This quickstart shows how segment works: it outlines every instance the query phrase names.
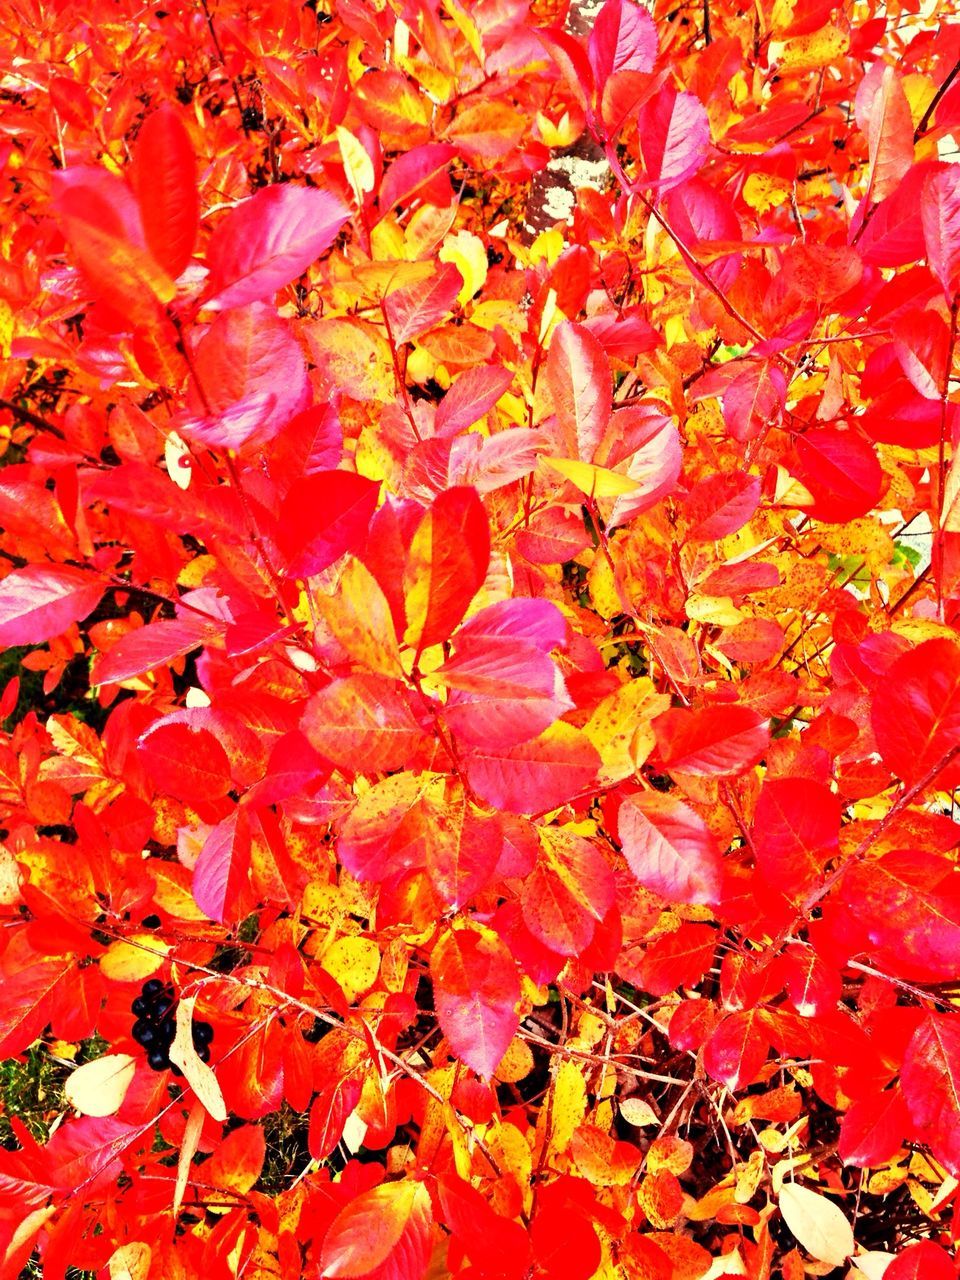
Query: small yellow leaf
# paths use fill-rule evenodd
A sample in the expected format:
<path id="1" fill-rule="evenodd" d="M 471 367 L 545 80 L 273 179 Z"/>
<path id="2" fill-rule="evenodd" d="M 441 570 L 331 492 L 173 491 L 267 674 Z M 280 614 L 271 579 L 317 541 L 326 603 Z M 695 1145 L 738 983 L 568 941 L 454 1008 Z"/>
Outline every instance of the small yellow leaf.
<path id="1" fill-rule="evenodd" d="M 614 784 L 634 774 L 645 761 L 655 745 L 652 720 L 671 705 L 669 696 L 658 692 L 650 679 L 642 677 L 630 681 L 604 698 L 598 705 L 584 727 L 584 732 L 601 756 L 603 781 Z"/>
<path id="2" fill-rule="evenodd" d="M 549 1152 L 553 1155 L 562 1154 L 568 1147 L 574 1132 L 584 1121 L 587 1105 L 586 1086 L 582 1072 L 575 1061 L 568 1060 L 561 1063 L 557 1071 L 552 1092 L 551 1106 L 542 1108 L 540 1119 L 545 1125 L 548 1114 L 550 1119 L 549 1142 Z"/>
<path id="3" fill-rule="evenodd" d="M 338 938 L 323 955 L 322 967 L 340 986 L 347 1000 L 351 1003 L 371 989 L 377 978 L 380 961 L 380 950 L 372 939 L 352 936 Z"/>
<path id="4" fill-rule="evenodd" d="M 586 495 L 598 498 L 615 497 L 635 491 L 639 486 L 638 481 L 614 471 L 596 465 L 575 460 L 553 457 L 543 457 L 542 461 L 553 470 L 560 473 Z"/>
<path id="5" fill-rule="evenodd" d="M 817 1260 L 835 1266 L 842 1266 L 854 1251 L 855 1243 L 852 1227 L 840 1207 L 822 1194 L 795 1183 L 785 1183 L 779 1193 L 779 1206 L 783 1217 L 792 1234 L 807 1252 Z"/>
<path id="6" fill-rule="evenodd" d="M 359 206 L 363 206 L 365 194 L 371 191 L 375 184 L 375 175 L 371 158 L 359 139 L 343 126 L 337 125 L 335 131 L 345 174 Z"/>
<path id="7" fill-rule="evenodd" d="M 128 982 L 141 981 L 155 972 L 162 964 L 169 949 L 168 945 L 150 931 L 131 935 L 128 939 L 115 941 L 109 944 L 101 960 L 100 966 L 102 975 L 111 981 Z"/>
<path id="8" fill-rule="evenodd" d="M 487 278 L 488 266 L 485 246 L 479 237 L 468 231 L 462 230 L 446 238 L 438 254 L 439 260 L 443 263 L 451 263 L 459 270 L 464 282 L 458 294 L 458 302 L 464 306 L 481 289 Z"/>
<path id="9" fill-rule="evenodd" d="M 113 1115 L 120 1108 L 134 1075 L 136 1066 L 134 1058 L 127 1054 L 111 1054 L 85 1064 L 75 1070 L 68 1078 L 64 1086 L 64 1098 L 80 1113 L 88 1116 L 103 1117 Z"/>
<path id="10" fill-rule="evenodd" d="M 661 1119 L 649 1103 L 638 1097 L 631 1097 L 622 1100 L 619 1107 L 621 1116 L 627 1123 L 636 1127 L 644 1127 L 660 1124 Z"/>

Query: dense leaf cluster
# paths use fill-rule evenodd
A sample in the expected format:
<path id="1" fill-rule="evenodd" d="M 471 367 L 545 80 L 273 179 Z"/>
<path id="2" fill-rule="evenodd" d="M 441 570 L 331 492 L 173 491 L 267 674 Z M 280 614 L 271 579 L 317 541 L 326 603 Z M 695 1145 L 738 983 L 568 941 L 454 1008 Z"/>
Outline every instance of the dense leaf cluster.
<path id="1" fill-rule="evenodd" d="M 0 1280 L 36 1265 L 51 1280 L 76 1267 L 136 1280 L 292 1276 L 417 1280 L 799 1280 L 804 1274 L 942 1280 L 955 1275 L 953 1210 L 960 1176 L 960 823 L 960 478 L 956 356 L 960 307 L 960 24 L 926 20 L 914 0 L 781 0 L 576 4 L 563 0 L 269 0 L 172 6 L 15 0 L 0 26 L 0 646 L 0 1058 L 78 1065 L 48 1105 L 46 1139 L 12 1113 L 0 1165 Z"/>

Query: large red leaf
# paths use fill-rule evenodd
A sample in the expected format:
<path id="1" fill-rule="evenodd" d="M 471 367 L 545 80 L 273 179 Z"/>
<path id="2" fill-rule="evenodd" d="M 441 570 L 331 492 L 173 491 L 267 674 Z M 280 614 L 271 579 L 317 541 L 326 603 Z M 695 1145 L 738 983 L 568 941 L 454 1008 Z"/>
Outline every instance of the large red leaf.
<path id="1" fill-rule="evenodd" d="M 877 963 L 909 979 L 920 981 L 946 980 L 960 970 L 960 878 L 952 861 L 922 849 L 889 852 L 878 858 L 852 865 L 843 877 L 843 907 L 852 917 L 851 925 L 865 933 L 865 946 Z M 842 916 L 837 925 L 842 934 L 845 925 Z"/>
<path id="2" fill-rule="evenodd" d="M 883 1273 L 883 1280 L 955 1280 L 956 1270 L 950 1255 L 940 1246 L 929 1240 L 921 1240 L 905 1248 L 889 1265 Z"/>
<path id="3" fill-rule="evenodd" d="M 0 1012 L 0 1057 L 9 1058 L 20 1053 L 39 1036 L 50 1019 L 52 998 L 65 981 L 75 977 L 75 959 L 71 956 L 62 956 L 40 962 L 3 977 L 3 1000 Z"/>
<path id="4" fill-rule="evenodd" d="M 162 724 L 143 735 L 139 745 L 140 757 L 157 790 L 174 796 L 187 803 L 203 803 L 225 796 L 233 786 L 228 756 L 219 740 L 207 728 L 192 729 L 183 724 Z"/>
<path id="5" fill-rule="evenodd" d="M 519 1026 L 518 1002 L 520 997 L 520 985 L 515 960 L 497 935 L 487 930 L 464 928 L 447 930 L 441 935 L 431 955 L 430 966 L 436 1011 L 443 1031 L 454 1053 L 482 1077 L 491 1078 Z"/>
<path id="6" fill-rule="evenodd" d="M 674 795 L 646 792 L 626 797 L 618 813 L 618 835 L 627 863 L 639 882 L 672 903 L 704 904 L 718 902 L 721 894 L 722 860 L 711 832 L 701 817 Z"/>
<path id="7" fill-rule="evenodd" d="M 405 641 L 416 647 L 418 654 L 426 647 L 449 638 L 485 579 L 489 561 L 490 539 L 488 518 L 475 489 L 455 488 L 441 493 L 423 517 L 413 537 L 404 576 L 405 605 L 407 622 Z"/>
<path id="8" fill-rule="evenodd" d="M 214 233 L 206 256 L 210 271 L 208 309 L 225 309 L 271 298 L 280 288 L 292 282 L 330 246 L 349 215 L 349 208 L 334 194 L 295 184 L 277 184 L 265 187 L 235 208 Z"/>
<path id="9" fill-rule="evenodd" d="M 246 809 L 239 807 L 209 832 L 195 866 L 192 891 L 198 906 L 212 919 L 222 923 L 239 923 L 255 904 L 250 885 L 250 874 L 252 843 L 249 817 Z"/>
<path id="10" fill-rule="evenodd" d="M 451 1234 L 451 1250 L 465 1253 L 474 1267 L 483 1275 L 497 1276 L 499 1280 L 520 1280 L 528 1271 L 530 1264 L 530 1239 L 521 1224 L 508 1219 L 495 1212 L 485 1197 L 468 1182 L 450 1173 L 441 1173 L 437 1179 L 437 1192 L 443 1223 Z"/>
<path id="11" fill-rule="evenodd" d="M 62 633 L 73 623 L 86 617 L 95 609 L 103 594 L 103 582 L 93 574 L 67 566 L 58 565 L 33 564 L 12 572 L 0 581 L 0 645 L 12 646 L 42 643 Z"/>
<path id="12" fill-rule="evenodd" d="M 663 763 L 668 769 L 705 777 L 731 776 L 743 772 L 758 761 L 767 747 L 769 736 L 768 723 L 749 707 L 735 705 L 700 708 L 674 708 L 663 713 L 652 722 Z"/>
<path id="13" fill-rule="evenodd" d="M 892 193 L 914 162 L 914 127 L 908 100 L 896 68 L 878 58 L 859 86 L 855 100 L 856 122 L 867 138 L 870 158 L 869 192 L 873 201 L 881 201 Z"/>
<path id="14" fill-rule="evenodd" d="M 594 74 L 595 83 L 601 87 L 613 74 L 624 71 L 650 72 L 653 68 L 658 54 L 658 43 L 655 23 L 649 13 L 631 0 L 607 0 L 598 13 L 587 44 L 587 55 Z"/>
<path id="15" fill-rule="evenodd" d="M 748 1009 L 727 1014 L 712 1033 L 704 1049 L 704 1066 L 708 1074 L 732 1090 L 739 1089 L 755 1080 L 768 1056 L 770 1043 L 763 1021 L 762 1010 Z"/>
<path id="16" fill-rule="evenodd" d="M 515 747 L 503 749 L 478 749 L 465 760 L 466 773 L 471 787 L 477 796 L 494 806 L 520 815 L 546 812 L 572 799 L 595 779 L 600 762 L 599 754 L 582 731 L 561 721 L 554 724 L 538 737 Z"/>
<path id="17" fill-rule="evenodd" d="M 909 1115 L 900 1089 L 895 1088 L 857 1099 L 842 1117 L 838 1153 L 844 1162 L 865 1168 L 887 1164 L 898 1152 L 909 1129 Z"/>
<path id="18" fill-rule="evenodd" d="M 917 1129 L 920 1140 L 929 1143 L 934 1156 L 955 1176 L 960 1174 L 960 1019 L 954 1014 L 929 1013 L 916 1031 L 907 1047 L 901 1072 L 901 1086 L 910 1116 Z"/>
<path id="19" fill-rule="evenodd" d="M 196 162 L 189 136 L 175 108 L 167 102 L 147 117 L 138 134 L 132 169 L 132 178 L 146 240 L 153 257 L 173 279 L 178 278 L 189 262 L 193 251 L 199 224 L 199 200 L 196 185 Z"/>
<path id="20" fill-rule="evenodd" d="M 798 895 L 809 889 L 818 878 L 825 862 L 838 848 L 841 813 L 840 799 L 823 784 L 808 778 L 766 779 L 756 806 L 752 838 L 757 864 L 769 880 L 788 895 Z"/>
<path id="21" fill-rule="evenodd" d="M 423 1183 L 410 1180 L 401 1180 L 384 1183 L 363 1193 L 351 1201 L 337 1214 L 324 1237 L 320 1253 L 320 1276 L 325 1280 L 366 1276 L 391 1262 L 391 1280 L 422 1280 L 429 1261 L 433 1242 L 433 1218 L 429 1193 Z"/>
<path id="22" fill-rule="evenodd" d="M 925 182 L 920 207 L 923 235 L 928 262 L 942 285 L 947 298 L 952 300 L 960 282 L 960 188 L 952 166 L 933 175 Z"/>
<path id="23" fill-rule="evenodd" d="M 882 685 L 873 699 L 871 721 L 878 748 L 884 763 L 895 775 L 910 783 L 920 779 L 938 764 L 950 750 L 960 744 L 960 646 L 945 638 L 935 638 L 921 644 L 901 656 L 890 666 Z M 954 766 L 938 779 L 941 785 L 950 785 L 956 770 Z"/>
<path id="24" fill-rule="evenodd" d="M 837 427 L 823 427 L 810 430 L 797 438 L 795 444 L 795 461 L 790 469 L 811 495 L 813 501 L 804 503 L 804 509 L 817 518 L 829 523 L 842 523 L 870 513 L 880 499 L 884 484 L 884 474 L 872 445 L 854 430 Z"/>
<path id="25" fill-rule="evenodd" d="M 182 618 L 156 621 L 126 634 L 106 653 L 98 655 L 91 667 L 91 681 L 97 683 L 118 683 L 157 667 L 166 665 L 223 632 L 228 624 L 212 619 L 206 619 L 195 614 L 186 613 Z"/>
<path id="26" fill-rule="evenodd" d="M 644 169 L 637 181 L 638 187 L 651 187 L 664 193 L 698 171 L 705 160 L 710 143 L 710 121 L 703 104 L 693 94 L 678 92 L 669 81 L 642 106 L 638 116 L 637 125 Z"/>
<path id="27" fill-rule="evenodd" d="M 379 484 L 349 471 L 329 470 L 303 477 L 291 486 L 284 508 L 284 516 L 278 529 L 277 542 L 288 560 L 287 573 L 292 577 L 307 577 L 321 572 L 347 551 L 358 551 L 363 548 L 379 495 Z"/>
<path id="28" fill-rule="evenodd" d="M 238 450 L 250 440 L 260 445 L 272 439 L 287 423 L 308 406 L 310 392 L 305 359 L 288 321 L 278 316 L 273 308 L 257 302 L 217 317 L 201 339 L 193 356 L 194 380 L 190 387 L 189 415 L 179 422 L 183 434 L 210 446 Z"/>
<path id="29" fill-rule="evenodd" d="M 588 462 L 592 461 L 602 440 L 611 412 L 612 378 L 608 359 L 598 340 L 581 325 L 563 321 L 554 332 L 542 376 L 550 395 L 560 431 L 564 456 Z"/>

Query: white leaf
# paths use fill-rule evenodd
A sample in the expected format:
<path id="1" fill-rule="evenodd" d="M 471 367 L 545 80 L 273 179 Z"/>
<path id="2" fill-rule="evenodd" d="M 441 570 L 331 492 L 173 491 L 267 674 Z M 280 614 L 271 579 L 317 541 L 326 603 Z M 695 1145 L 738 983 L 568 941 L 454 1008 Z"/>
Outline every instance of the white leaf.
<path id="1" fill-rule="evenodd" d="M 203 1106 L 213 1119 L 222 1123 L 227 1117 L 224 1099 L 216 1076 L 210 1067 L 201 1060 L 194 1049 L 191 1029 L 195 997 L 185 997 L 178 1002 L 176 1016 L 176 1035 L 169 1052 L 170 1061 L 180 1067 L 186 1080 Z"/>
<path id="2" fill-rule="evenodd" d="M 852 1229 L 841 1209 L 832 1201 L 818 1193 L 794 1183 L 787 1183 L 782 1187 L 779 1197 L 779 1206 L 783 1217 L 792 1234 L 808 1253 L 816 1259 L 834 1266 L 842 1265 L 854 1251 L 855 1243 Z"/>

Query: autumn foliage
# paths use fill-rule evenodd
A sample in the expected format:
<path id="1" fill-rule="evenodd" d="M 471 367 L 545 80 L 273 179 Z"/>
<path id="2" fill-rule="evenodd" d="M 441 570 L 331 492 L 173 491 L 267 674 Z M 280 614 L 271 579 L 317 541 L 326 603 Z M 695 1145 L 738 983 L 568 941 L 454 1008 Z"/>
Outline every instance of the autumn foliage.
<path id="1" fill-rule="evenodd" d="M 0 716 L 0 1059 L 41 1051 L 78 1068 L 48 1105 L 45 1139 L 12 1115 L 0 1160 L 0 1277 L 84 1269 L 114 1280 L 264 1277 L 495 1280 L 799 1280 L 803 1275 L 928 1280 L 955 1278 L 953 1209 L 960 1184 L 960 824 L 960 464 L 955 357 L 960 306 L 960 24 L 923 21 L 916 0 L 605 3 L 592 23 L 564 0 L 258 0 L 177 5 L 11 0 L 0 25 L 0 353 Z"/>

